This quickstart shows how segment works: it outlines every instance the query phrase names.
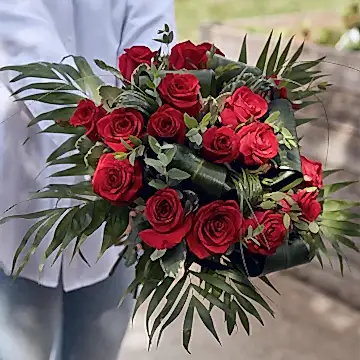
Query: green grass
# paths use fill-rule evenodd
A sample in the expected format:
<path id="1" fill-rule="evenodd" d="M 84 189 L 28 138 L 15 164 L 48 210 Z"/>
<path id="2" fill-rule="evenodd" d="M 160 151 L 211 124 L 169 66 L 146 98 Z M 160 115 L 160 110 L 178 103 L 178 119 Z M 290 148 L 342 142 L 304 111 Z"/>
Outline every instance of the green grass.
<path id="1" fill-rule="evenodd" d="M 353 2 L 353 0 L 261 0 L 175 0 L 176 8 L 178 35 L 180 40 L 185 39 L 197 40 L 199 26 L 202 21 L 221 21 L 233 18 L 237 18 L 266 15 L 300 11 L 331 10 L 338 10 L 340 15 L 347 4 Z"/>

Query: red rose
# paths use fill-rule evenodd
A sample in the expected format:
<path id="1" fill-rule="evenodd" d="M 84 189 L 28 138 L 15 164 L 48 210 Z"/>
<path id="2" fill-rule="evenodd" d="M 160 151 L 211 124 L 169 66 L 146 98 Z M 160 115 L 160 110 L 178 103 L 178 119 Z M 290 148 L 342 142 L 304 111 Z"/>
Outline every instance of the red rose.
<path id="1" fill-rule="evenodd" d="M 258 119 L 265 115 L 268 110 L 268 104 L 266 100 L 259 95 L 254 93 L 247 86 L 242 86 L 235 91 L 230 97 L 226 99 L 225 104 L 225 109 L 220 113 L 221 119 L 223 124 L 235 127 L 240 124 L 247 122 L 250 118 Z"/>
<path id="2" fill-rule="evenodd" d="M 142 187 L 142 170 L 140 162 L 136 160 L 134 168 L 127 159 L 122 161 L 115 159 L 113 154 L 108 153 L 101 156 L 93 177 L 92 183 L 94 192 L 104 199 L 107 200 L 113 204 L 118 205 L 124 203 L 130 203 L 136 199 L 138 190 Z"/>
<path id="3" fill-rule="evenodd" d="M 124 78 L 130 81 L 132 74 L 137 67 L 142 64 L 146 64 L 150 65 L 152 60 L 157 52 L 153 52 L 152 50 L 145 46 L 134 46 L 128 49 L 125 49 L 124 53 L 119 57 L 119 69 Z"/>
<path id="4" fill-rule="evenodd" d="M 169 142 L 173 142 L 183 144 L 186 132 L 186 127 L 184 121 L 184 115 L 179 111 L 175 109 L 168 105 L 163 105 L 151 116 L 148 122 L 147 129 L 148 134 L 156 138 L 160 138 Z"/>
<path id="5" fill-rule="evenodd" d="M 200 85 L 198 80 L 193 74 L 167 74 L 162 80 L 158 88 L 160 96 L 164 102 L 174 107 L 183 113 L 187 113 L 191 116 L 196 116 L 200 110 L 201 107 L 199 99 Z"/>
<path id="6" fill-rule="evenodd" d="M 210 51 L 213 45 L 209 43 L 203 43 L 199 45 L 195 45 L 190 41 L 185 41 L 180 43 L 179 43 L 172 48 L 171 53 L 169 57 L 169 65 L 170 69 L 175 70 L 185 69 L 192 70 L 201 69 L 205 69 L 208 61 L 207 51 Z M 224 56 L 224 55 L 220 50 L 215 47 L 215 53 Z"/>
<path id="7" fill-rule="evenodd" d="M 247 247 L 250 252 L 265 255 L 271 255 L 275 253 L 277 248 L 282 245 L 287 235 L 287 230 L 284 225 L 283 220 L 283 215 L 269 210 L 264 212 L 255 212 L 256 219 L 248 219 L 246 222 L 246 227 L 252 226 L 253 229 L 255 229 L 260 225 L 264 226 L 263 232 L 256 236 L 257 244 L 252 239 L 247 240 Z"/>
<path id="8" fill-rule="evenodd" d="M 313 187 L 322 188 L 323 184 L 322 173 L 322 164 L 319 162 L 312 160 L 311 160 L 306 157 L 302 155 L 301 158 L 302 170 L 304 177 L 305 185 L 308 187 Z"/>
<path id="9" fill-rule="evenodd" d="M 288 97 L 287 88 L 282 86 L 283 87 L 280 87 L 281 81 L 282 80 L 278 78 L 276 74 L 273 75 L 269 77 L 274 80 L 275 85 L 278 87 L 279 95 L 281 99 L 287 99 Z"/>
<path id="10" fill-rule="evenodd" d="M 79 103 L 74 113 L 71 117 L 69 121 L 72 126 L 76 127 L 81 126 L 86 129 L 86 136 L 91 140 L 95 142 L 98 140 L 98 137 L 96 129 L 96 124 L 99 119 L 106 115 L 105 109 L 101 106 L 97 106 L 92 100 L 88 99 L 82 99 Z"/>
<path id="11" fill-rule="evenodd" d="M 268 124 L 258 122 L 254 122 L 244 126 L 239 130 L 238 135 L 240 143 L 239 148 L 240 156 L 243 163 L 248 166 L 259 165 L 263 165 L 278 154 L 278 142 L 273 130 Z"/>
<path id="12" fill-rule="evenodd" d="M 237 202 L 231 200 L 229 201 L 223 201 L 219 200 L 208 204 L 200 208 L 195 217 L 192 229 L 187 236 L 187 242 L 191 252 L 201 259 L 205 258 L 213 254 L 224 254 L 231 245 L 239 241 L 240 233 L 244 220 Z"/>
<path id="13" fill-rule="evenodd" d="M 311 192 L 304 190 L 300 190 L 300 191 L 293 195 L 292 197 L 297 203 L 301 209 L 303 218 L 308 221 L 311 222 L 315 221 L 317 219 L 321 212 L 321 206 L 319 202 L 317 200 L 317 193 L 315 192 Z"/>
<path id="14" fill-rule="evenodd" d="M 214 126 L 207 130 L 203 135 L 203 144 L 202 153 L 205 159 L 212 161 L 216 163 L 229 163 L 233 161 L 238 157 L 239 151 L 239 139 L 237 135 L 233 129 L 226 127 L 218 128 Z"/>
<path id="15" fill-rule="evenodd" d="M 129 108 L 120 108 L 115 110 L 108 115 L 104 117 L 97 122 L 97 129 L 99 134 L 103 139 L 105 144 L 109 146 L 113 150 L 119 152 L 124 152 L 127 150 L 121 142 L 122 139 L 129 143 L 129 137 L 130 135 L 138 137 L 142 134 L 144 123 L 143 116 L 139 111 Z"/>
<path id="16" fill-rule="evenodd" d="M 192 224 L 192 220 L 191 216 L 185 217 L 183 207 L 180 200 L 179 195 L 176 190 L 169 188 L 157 191 L 153 196 L 149 198 L 146 204 L 145 213 L 147 219 L 153 228 L 151 229 L 144 230 L 139 233 L 140 238 L 149 246 L 158 249 L 166 249 L 171 248 L 180 243 L 185 237 L 190 230 Z"/>

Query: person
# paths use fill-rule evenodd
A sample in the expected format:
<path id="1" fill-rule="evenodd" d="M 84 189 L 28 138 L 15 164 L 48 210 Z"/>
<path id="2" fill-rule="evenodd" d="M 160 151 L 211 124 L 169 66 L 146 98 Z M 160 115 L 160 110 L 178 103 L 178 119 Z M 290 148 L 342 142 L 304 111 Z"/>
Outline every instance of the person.
<path id="1" fill-rule="evenodd" d="M 92 266 L 88 267 L 78 255 L 71 261 L 72 247 L 51 267 L 52 258 L 46 263 L 40 277 L 38 269 L 45 249 L 51 239 L 51 231 L 15 281 L 10 275 L 14 253 L 32 221 L 19 219 L 0 226 L 0 323 L 0 360 L 47 360 L 51 359 L 76 360 L 116 360 L 125 333 L 133 303 L 130 298 L 117 310 L 118 300 L 132 279 L 133 273 L 120 265 L 111 278 L 108 274 L 118 258 L 119 248 L 114 247 L 108 250 L 100 261 L 96 262 L 101 242 L 101 232 L 97 232 L 85 242 L 81 250 Z M 155 50 L 160 45 L 152 40 L 167 22 L 174 29 L 175 21 L 173 0 L 150 1 L 145 0 L 0 0 L 0 66 L 23 64 L 40 61 L 60 62 L 63 57 L 69 55 L 80 55 L 91 61 L 98 58 L 113 66 L 117 65 L 118 56 L 126 49 L 134 45 L 146 45 Z M 16 86 L 9 82 L 10 74 L 2 72 L 0 86 L 0 213 L 4 212 L 7 208 L 28 198 L 28 193 L 43 188 L 47 182 L 47 170 L 38 176 L 44 167 L 47 156 L 62 142 L 59 135 L 37 135 L 47 124 L 40 123 L 31 127 L 26 127 L 33 116 L 45 111 L 45 105 L 29 103 L 14 102 L 9 96 Z M 25 202 L 16 207 L 16 213 L 37 211 L 41 209 L 55 207 L 56 199 Z M 103 79 L 110 84 L 116 81 L 111 77 Z"/>

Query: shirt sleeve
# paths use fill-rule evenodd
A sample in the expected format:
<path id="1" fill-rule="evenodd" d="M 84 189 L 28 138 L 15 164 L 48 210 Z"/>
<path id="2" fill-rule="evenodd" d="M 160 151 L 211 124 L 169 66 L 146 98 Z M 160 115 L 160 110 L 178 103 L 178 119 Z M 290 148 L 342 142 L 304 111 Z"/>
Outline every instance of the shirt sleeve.
<path id="1" fill-rule="evenodd" d="M 2 59 L 0 66 L 11 65 L 23 65 L 29 63 L 41 61 L 52 62 L 60 62 L 62 58 L 69 55 L 57 31 L 49 13 L 42 0 L 0 0 L 0 51 Z M 54 107 L 50 105 L 32 101 L 25 104 L 34 117 L 44 112 L 49 111 Z M 14 84 L 9 83 L 11 90 L 30 84 L 35 79 L 24 79 Z M 64 142 L 62 137 L 49 134 L 57 144 Z M 47 122 L 40 122 L 39 125 L 42 130 L 48 126 Z"/>
<path id="2" fill-rule="evenodd" d="M 123 28 L 118 54 L 119 55 L 127 48 L 136 45 L 144 45 L 156 50 L 160 45 L 152 39 L 158 37 L 157 31 L 163 29 L 165 24 L 168 24 L 171 30 L 175 31 L 175 19 L 174 0 L 159 0 L 155 1 L 143 0 L 128 0 L 127 2 L 125 22 Z M 174 37 L 174 43 L 177 41 Z"/>

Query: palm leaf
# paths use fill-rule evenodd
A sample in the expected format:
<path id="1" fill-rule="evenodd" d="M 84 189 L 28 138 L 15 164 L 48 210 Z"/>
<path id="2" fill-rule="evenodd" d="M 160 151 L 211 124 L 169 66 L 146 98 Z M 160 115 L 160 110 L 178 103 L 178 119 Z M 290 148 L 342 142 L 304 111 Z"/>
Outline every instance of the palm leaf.
<path id="1" fill-rule="evenodd" d="M 272 38 L 273 32 L 272 30 L 263 49 L 261 53 L 257 62 L 256 67 L 263 71 L 265 69 L 265 65 L 268 53 L 271 40 Z"/>

